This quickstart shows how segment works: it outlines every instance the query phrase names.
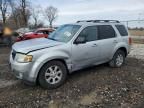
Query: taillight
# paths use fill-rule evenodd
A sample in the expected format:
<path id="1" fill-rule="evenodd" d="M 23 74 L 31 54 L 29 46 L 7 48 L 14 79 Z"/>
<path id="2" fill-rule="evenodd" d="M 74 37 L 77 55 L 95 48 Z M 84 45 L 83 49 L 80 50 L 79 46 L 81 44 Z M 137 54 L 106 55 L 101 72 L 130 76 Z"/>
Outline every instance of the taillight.
<path id="1" fill-rule="evenodd" d="M 129 45 L 133 44 L 132 43 L 132 39 L 133 38 L 129 37 Z"/>

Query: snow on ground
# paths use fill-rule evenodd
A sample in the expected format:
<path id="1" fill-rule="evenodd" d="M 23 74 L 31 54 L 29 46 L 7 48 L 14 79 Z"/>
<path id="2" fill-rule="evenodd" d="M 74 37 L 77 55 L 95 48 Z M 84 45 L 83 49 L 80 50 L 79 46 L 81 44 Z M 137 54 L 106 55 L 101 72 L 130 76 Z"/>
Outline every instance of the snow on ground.
<path id="1" fill-rule="evenodd" d="M 133 44 L 131 50 L 130 54 L 128 55 L 131 57 L 133 57 L 139 59 L 144 59 L 144 44 Z"/>

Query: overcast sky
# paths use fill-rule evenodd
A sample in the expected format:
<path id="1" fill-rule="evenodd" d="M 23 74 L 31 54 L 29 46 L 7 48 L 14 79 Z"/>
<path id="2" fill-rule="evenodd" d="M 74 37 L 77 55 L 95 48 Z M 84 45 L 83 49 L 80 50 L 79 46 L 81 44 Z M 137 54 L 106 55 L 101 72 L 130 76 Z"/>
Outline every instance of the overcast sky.
<path id="1" fill-rule="evenodd" d="M 131 20 L 144 19 L 144 0 L 37 0 L 37 2 L 34 0 L 35 1 L 35 5 L 39 5 L 40 4 L 42 8 L 44 8 L 50 5 L 51 5 L 58 8 L 59 12 L 59 16 L 55 23 L 56 25 L 68 23 L 74 22 L 78 20 L 95 19 L 108 19 L 125 20 Z"/>

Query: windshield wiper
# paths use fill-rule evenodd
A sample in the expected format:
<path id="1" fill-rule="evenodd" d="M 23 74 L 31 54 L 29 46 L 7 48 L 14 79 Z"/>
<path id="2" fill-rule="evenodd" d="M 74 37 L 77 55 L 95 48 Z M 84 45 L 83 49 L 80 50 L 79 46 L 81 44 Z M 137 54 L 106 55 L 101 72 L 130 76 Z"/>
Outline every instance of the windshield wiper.
<path id="1" fill-rule="evenodd" d="M 56 39 L 52 38 L 48 38 L 48 39 L 58 41 Z"/>
<path id="2" fill-rule="evenodd" d="M 47 38 L 51 40 L 57 41 L 59 41 L 53 38 Z"/>

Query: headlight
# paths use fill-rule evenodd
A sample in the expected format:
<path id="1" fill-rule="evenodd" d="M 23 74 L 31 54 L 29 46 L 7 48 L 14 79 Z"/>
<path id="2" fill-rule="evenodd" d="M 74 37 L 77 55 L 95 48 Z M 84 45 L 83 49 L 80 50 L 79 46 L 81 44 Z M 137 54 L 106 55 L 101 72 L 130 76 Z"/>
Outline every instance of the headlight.
<path id="1" fill-rule="evenodd" d="M 17 62 L 25 63 L 29 62 L 33 62 L 32 61 L 33 56 L 31 55 L 27 55 L 19 53 L 17 53 L 16 56 L 16 58 L 15 58 Z"/>

